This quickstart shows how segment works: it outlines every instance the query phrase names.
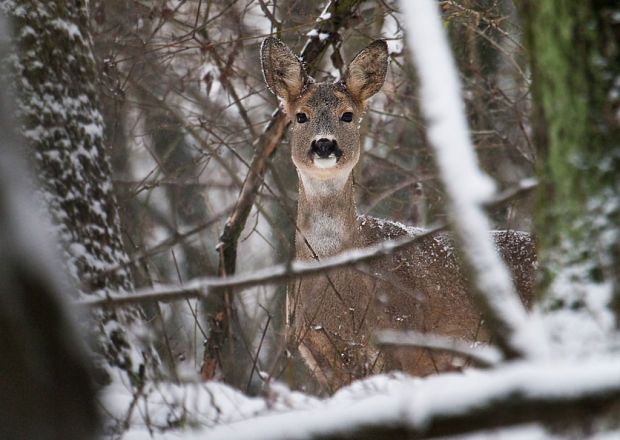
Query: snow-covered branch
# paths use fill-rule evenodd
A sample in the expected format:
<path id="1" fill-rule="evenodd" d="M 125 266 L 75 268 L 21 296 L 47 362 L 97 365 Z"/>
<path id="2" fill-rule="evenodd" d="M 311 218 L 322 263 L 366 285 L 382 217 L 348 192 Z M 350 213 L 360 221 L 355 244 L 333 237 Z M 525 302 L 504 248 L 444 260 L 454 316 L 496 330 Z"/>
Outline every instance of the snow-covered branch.
<path id="1" fill-rule="evenodd" d="M 247 420 L 189 434 L 186 439 L 202 438 L 231 440 L 238 439 L 292 439 L 393 438 L 428 438 L 537 421 L 565 420 L 568 413 L 581 416 L 599 411 L 618 399 L 620 388 L 617 359 L 590 359 L 587 363 L 545 362 L 519 362 L 483 372 L 470 370 L 462 374 L 446 374 L 421 381 L 410 379 L 391 380 L 384 376 L 385 383 L 377 383 L 379 377 L 369 379 L 342 390 L 330 399 L 308 408 L 259 416 Z"/>
<path id="2" fill-rule="evenodd" d="M 518 298 L 508 272 L 488 237 L 489 223 L 481 207 L 493 196 L 494 187 L 490 179 L 479 170 L 469 134 L 461 100 L 460 86 L 445 34 L 437 10 L 437 4 L 430 0 L 400 1 L 407 25 L 407 40 L 418 70 L 420 81 L 421 106 L 428 122 L 427 134 L 434 151 L 437 164 L 446 192 L 451 224 L 476 294 L 476 298 L 493 331 L 499 346 L 508 358 L 538 356 L 546 352 L 546 339 L 541 328 L 530 320 Z"/>
<path id="3" fill-rule="evenodd" d="M 439 226 L 413 236 L 408 236 L 402 239 L 385 241 L 377 245 L 345 252 L 333 258 L 325 259 L 320 262 L 306 262 L 296 261 L 289 264 L 279 264 L 256 271 L 232 276 L 226 278 L 214 277 L 205 277 L 193 280 L 181 285 L 162 285 L 154 288 L 140 289 L 131 295 L 111 294 L 105 299 L 87 299 L 76 302 L 79 306 L 90 307 L 97 307 L 132 304 L 137 304 L 158 301 L 169 301 L 195 297 L 203 297 L 208 295 L 211 290 L 227 288 L 242 288 L 278 282 L 290 279 L 313 274 L 354 264 L 361 263 L 381 255 L 386 255 L 411 245 L 425 238 L 433 235 L 443 230 L 445 226 Z"/>

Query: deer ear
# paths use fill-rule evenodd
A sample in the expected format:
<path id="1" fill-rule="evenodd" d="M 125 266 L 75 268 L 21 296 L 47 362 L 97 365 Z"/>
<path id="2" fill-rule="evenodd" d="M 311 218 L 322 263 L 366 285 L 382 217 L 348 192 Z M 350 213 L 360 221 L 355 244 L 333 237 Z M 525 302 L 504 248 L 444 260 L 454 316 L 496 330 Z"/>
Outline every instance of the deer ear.
<path id="1" fill-rule="evenodd" d="M 349 65 L 344 75 L 343 81 L 352 97 L 358 101 L 363 102 L 378 92 L 381 88 L 384 82 L 387 71 L 388 61 L 388 54 L 387 45 L 384 40 L 376 40 L 356 55 Z"/>
<path id="2" fill-rule="evenodd" d="M 272 92 L 287 102 L 291 102 L 299 96 L 308 80 L 308 76 L 304 69 L 302 64 L 292 51 L 282 41 L 268 36 L 263 42 L 261 46 L 261 65 L 265 81 Z"/>

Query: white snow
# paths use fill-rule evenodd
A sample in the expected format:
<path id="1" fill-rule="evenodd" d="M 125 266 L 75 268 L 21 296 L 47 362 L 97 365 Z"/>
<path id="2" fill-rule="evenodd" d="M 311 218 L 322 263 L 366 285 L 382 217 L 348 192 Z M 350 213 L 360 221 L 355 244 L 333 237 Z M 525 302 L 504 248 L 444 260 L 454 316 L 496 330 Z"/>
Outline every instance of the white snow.
<path id="1" fill-rule="evenodd" d="M 332 13 L 328 12 L 329 8 L 330 7 L 332 2 L 328 2 L 324 9 L 320 15 L 316 20 L 317 22 L 321 21 L 325 21 L 330 19 L 331 18 L 331 14 Z"/>
<path id="2" fill-rule="evenodd" d="M 356 382 L 341 390 L 332 397 L 322 401 L 291 392 L 281 385 L 276 385 L 275 398 L 261 399 L 246 397 L 224 385 L 215 383 L 188 385 L 184 387 L 161 387 L 152 393 L 161 393 L 164 403 L 181 402 L 184 407 L 197 411 L 204 427 L 193 431 L 154 433 L 152 438 L 163 439 L 183 438 L 187 440 L 204 438 L 233 440 L 238 439 L 309 439 L 316 435 L 344 433 L 354 428 L 393 425 L 418 431 L 428 429 L 438 418 L 466 413 L 482 406 L 508 400 L 513 396 L 517 399 L 526 398 L 555 400 L 587 393 L 620 392 L 620 358 L 590 358 L 587 362 L 522 362 L 510 364 L 488 371 L 469 370 L 462 374 L 444 374 L 424 379 L 412 378 L 401 374 L 376 376 Z M 163 405 L 160 409 L 156 400 L 150 409 L 154 424 L 170 411 Z M 134 429 L 128 438 L 144 438 L 144 431 Z M 109 398 L 123 399 L 122 392 L 111 392 Z M 212 405 L 199 404 L 200 396 Z M 538 431 L 529 424 L 529 432 Z"/>
<path id="3" fill-rule="evenodd" d="M 398 39 L 394 40 L 388 40 L 387 42 L 388 48 L 388 52 L 390 55 L 394 54 L 398 54 L 402 52 L 404 46 L 403 45 L 402 39 Z"/>
<path id="4" fill-rule="evenodd" d="M 77 25 L 66 20 L 58 19 L 53 20 L 49 21 L 49 25 L 56 28 L 61 30 L 67 33 L 70 38 L 74 40 L 84 40 L 82 34 Z"/>

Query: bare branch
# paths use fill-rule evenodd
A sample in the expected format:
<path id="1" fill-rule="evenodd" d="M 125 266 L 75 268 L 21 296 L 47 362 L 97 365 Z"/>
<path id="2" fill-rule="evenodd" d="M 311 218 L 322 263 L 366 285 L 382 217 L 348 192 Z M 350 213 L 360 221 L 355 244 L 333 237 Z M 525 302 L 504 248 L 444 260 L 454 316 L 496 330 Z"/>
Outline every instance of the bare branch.
<path id="1" fill-rule="evenodd" d="M 381 255 L 386 255 L 411 245 L 427 237 L 444 230 L 446 226 L 438 226 L 423 233 L 412 237 L 407 237 L 397 240 L 384 241 L 378 245 L 347 252 L 320 262 L 304 262 L 296 261 L 289 264 L 280 264 L 256 271 L 222 278 L 218 277 L 207 277 L 191 280 L 181 286 L 177 285 L 162 285 L 157 287 L 137 290 L 133 295 L 122 295 L 112 294 L 103 299 L 89 299 L 76 302 L 77 306 L 90 307 L 96 307 L 117 306 L 150 302 L 179 300 L 187 298 L 206 297 L 212 289 L 220 289 L 243 288 L 288 280 L 289 279 L 313 274 L 357 263 L 361 263 Z"/>
<path id="2" fill-rule="evenodd" d="M 361 263 L 381 255 L 387 255 L 408 247 L 425 238 L 446 230 L 448 225 L 438 225 L 414 236 L 409 236 L 396 240 L 388 240 L 377 245 L 359 249 L 342 254 L 332 258 L 310 263 L 294 262 L 290 264 L 275 265 L 255 272 L 231 276 L 224 279 L 217 277 L 208 277 L 192 280 L 182 286 L 176 285 L 160 286 L 153 288 L 138 290 L 130 296 L 112 294 L 105 298 L 79 301 L 77 305 L 87 307 L 93 307 L 118 306 L 128 304 L 138 304 L 161 301 L 170 301 L 189 298 L 206 297 L 208 290 L 214 288 L 241 288 L 283 281 L 296 277 L 305 276 L 328 270 Z M 178 242 L 178 239 L 186 237 L 201 230 L 206 225 L 199 225 L 185 233 L 176 235 L 164 240 L 151 248 L 134 256 L 131 261 L 135 262 L 162 251 Z M 495 207 L 523 193 L 532 190 L 536 185 L 536 181 L 522 181 L 517 187 L 507 190 L 494 199 L 484 204 L 488 208 Z M 211 219 L 208 224 L 212 223 Z"/>
<path id="3" fill-rule="evenodd" d="M 490 209 L 495 208 L 504 204 L 514 199 L 522 196 L 529 193 L 537 188 L 538 184 L 537 180 L 533 178 L 529 179 L 525 179 L 520 181 L 515 187 L 509 188 L 497 195 L 494 199 L 483 204 L 486 209 Z"/>

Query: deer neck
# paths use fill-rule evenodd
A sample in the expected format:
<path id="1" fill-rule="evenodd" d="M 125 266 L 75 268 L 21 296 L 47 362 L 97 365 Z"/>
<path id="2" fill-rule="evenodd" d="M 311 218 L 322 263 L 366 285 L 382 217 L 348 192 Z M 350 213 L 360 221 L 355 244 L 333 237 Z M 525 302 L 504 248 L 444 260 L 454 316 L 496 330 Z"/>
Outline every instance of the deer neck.
<path id="1" fill-rule="evenodd" d="M 354 234 L 356 230 L 356 216 L 351 171 L 336 176 L 330 179 L 321 179 L 299 172 L 299 194 L 297 220 L 296 247 L 297 258 L 301 260 L 313 260 L 315 255 L 320 258 L 334 255 L 353 246 Z"/>

